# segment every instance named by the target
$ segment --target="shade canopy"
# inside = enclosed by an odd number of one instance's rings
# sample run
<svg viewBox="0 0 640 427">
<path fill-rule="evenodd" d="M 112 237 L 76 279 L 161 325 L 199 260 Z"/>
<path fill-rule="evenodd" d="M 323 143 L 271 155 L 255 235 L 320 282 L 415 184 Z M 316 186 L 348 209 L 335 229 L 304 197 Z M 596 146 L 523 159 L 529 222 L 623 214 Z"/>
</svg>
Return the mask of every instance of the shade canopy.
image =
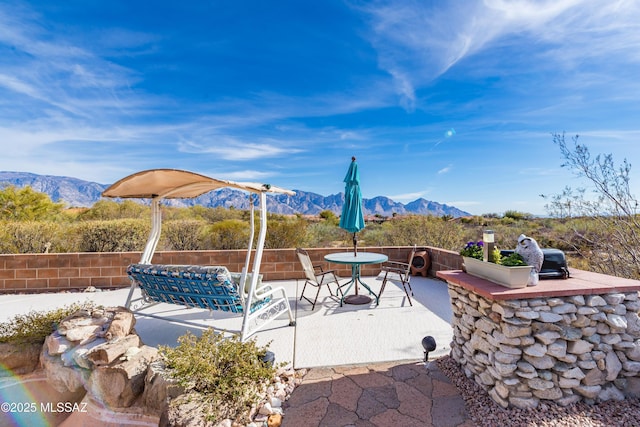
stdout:
<svg viewBox="0 0 640 427">
<path fill-rule="evenodd" d="M 296 194 L 292 191 L 264 184 L 251 182 L 236 182 L 212 178 L 192 172 L 174 169 L 153 169 L 139 172 L 128 176 L 114 183 L 101 194 L 105 197 L 122 198 L 193 198 L 217 189 L 230 187 L 255 193 L 275 193 L 293 195 Z"/>
<path fill-rule="evenodd" d="M 355 233 L 361 230 L 365 227 L 364 217 L 362 203 L 362 196 L 360 188 L 360 180 L 358 167 L 354 156 L 344 180 L 345 184 L 345 198 L 339 225 L 342 228 L 350 232 Z"/>
</svg>

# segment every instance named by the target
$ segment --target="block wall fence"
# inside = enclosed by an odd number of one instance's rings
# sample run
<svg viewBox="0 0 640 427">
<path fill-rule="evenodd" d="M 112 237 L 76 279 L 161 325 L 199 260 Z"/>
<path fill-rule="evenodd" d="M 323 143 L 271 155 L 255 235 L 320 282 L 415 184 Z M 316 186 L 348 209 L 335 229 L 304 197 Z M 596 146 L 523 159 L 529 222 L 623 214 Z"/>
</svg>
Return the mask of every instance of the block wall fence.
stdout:
<svg viewBox="0 0 640 427">
<path fill-rule="evenodd" d="M 125 271 L 127 266 L 140 260 L 141 252 L 124 252 L 120 253 L 67 253 L 45 254 L 0 254 L 0 293 L 26 293 L 57 292 L 65 290 L 82 290 L 92 286 L 96 288 L 109 289 L 128 287 L 129 281 Z M 231 271 L 240 271 L 244 265 L 246 250 L 218 250 L 216 251 L 161 251 L 154 254 L 153 262 L 159 264 L 225 265 Z M 293 249 L 264 249 L 261 270 L 265 281 L 303 278 L 301 267 Z M 457 252 L 430 247 L 420 247 L 427 250 L 431 259 L 430 276 L 435 277 L 437 271 L 461 269 L 462 259 Z M 350 250 L 348 248 L 310 248 L 308 251 L 314 264 L 321 264 L 326 269 L 335 269 L 340 277 L 351 277 L 350 265 L 330 264 L 323 259 L 326 254 Z M 407 260 L 411 247 L 363 247 L 358 250 L 386 254 L 390 260 Z M 380 270 L 380 264 L 362 265 L 362 274 L 366 276 L 376 276 Z"/>
</svg>

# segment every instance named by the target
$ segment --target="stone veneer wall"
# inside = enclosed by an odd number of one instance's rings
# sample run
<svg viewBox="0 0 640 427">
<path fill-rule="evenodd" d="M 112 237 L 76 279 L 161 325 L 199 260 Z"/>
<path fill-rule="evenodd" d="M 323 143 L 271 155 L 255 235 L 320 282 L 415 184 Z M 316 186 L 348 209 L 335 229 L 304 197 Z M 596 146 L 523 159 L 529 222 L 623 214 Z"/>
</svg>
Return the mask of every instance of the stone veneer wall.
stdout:
<svg viewBox="0 0 640 427">
<path fill-rule="evenodd" d="M 124 252 L 122 253 L 67 253 L 45 254 L 0 254 L 0 293 L 29 292 L 56 292 L 61 290 L 84 289 L 91 286 L 98 288 L 116 288 L 129 286 L 129 281 L 126 275 L 126 268 L 129 264 L 139 262 L 141 252 Z M 244 264 L 246 250 L 226 250 L 222 251 L 158 251 L 153 258 L 153 263 L 164 264 L 226 265 L 231 271 L 240 271 Z M 304 277 L 294 249 L 265 249 L 261 269 L 265 280 L 298 279 Z M 439 270 L 453 270 L 461 268 L 462 258 L 455 252 L 426 246 L 432 261 L 430 272 L 434 277 Z M 352 274 L 348 265 L 329 264 L 322 258 L 329 253 L 351 250 L 349 248 L 309 248 L 309 252 L 313 262 L 335 270 L 343 277 L 348 277 Z M 406 260 L 412 247 L 362 247 L 358 250 L 384 253 L 392 260 Z M 380 269 L 380 264 L 362 265 L 362 275 L 377 275 Z"/>
<path fill-rule="evenodd" d="M 591 403 L 640 395 L 640 303 L 637 291 L 630 292 L 492 301 L 461 287 L 449 284 L 449 293 L 454 314 L 452 321 L 454 335 L 451 356 L 461 364 L 467 376 L 486 389 L 491 397 L 503 407 L 513 406 L 521 408 L 536 407 L 541 400 L 552 400 L 564 406 L 580 401 Z"/>
</svg>

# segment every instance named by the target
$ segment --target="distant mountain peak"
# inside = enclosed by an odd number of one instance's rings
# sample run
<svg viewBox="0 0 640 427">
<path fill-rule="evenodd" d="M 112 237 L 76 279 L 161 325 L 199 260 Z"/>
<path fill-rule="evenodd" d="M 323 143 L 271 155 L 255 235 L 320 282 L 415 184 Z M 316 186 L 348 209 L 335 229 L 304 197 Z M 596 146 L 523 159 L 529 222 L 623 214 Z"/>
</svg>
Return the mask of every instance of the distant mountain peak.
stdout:
<svg viewBox="0 0 640 427">
<path fill-rule="evenodd" d="M 77 178 L 36 174 L 25 172 L 16 172 L 0 171 L 0 188 L 10 184 L 18 187 L 31 186 L 34 190 L 47 194 L 54 202 L 62 202 L 71 207 L 90 207 L 101 198 L 101 194 L 109 185 L 86 181 Z M 295 189 L 296 195 L 292 196 L 282 194 L 270 196 L 267 205 L 269 212 L 283 214 L 293 214 L 316 215 L 323 211 L 328 210 L 340 215 L 344 201 L 344 194 L 340 193 L 327 196 Z M 365 215 L 374 215 L 391 216 L 395 214 L 413 214 L 457 217 L 470 215 L 469 213 L 448 205 L 420 198 L 405 205 L 383 196 L 378 196 L 373 198 L 363 200 L 363 208 Z M 229 188 L 225 188 L 199 196 L 194 199 L 177 199 L 170 201 L 173 206 L 187 206 L 200 205 L 208 207 L 234 207 L 238 209 L 248 209 L 248 200 L 243 192 Z"/>
</svg>

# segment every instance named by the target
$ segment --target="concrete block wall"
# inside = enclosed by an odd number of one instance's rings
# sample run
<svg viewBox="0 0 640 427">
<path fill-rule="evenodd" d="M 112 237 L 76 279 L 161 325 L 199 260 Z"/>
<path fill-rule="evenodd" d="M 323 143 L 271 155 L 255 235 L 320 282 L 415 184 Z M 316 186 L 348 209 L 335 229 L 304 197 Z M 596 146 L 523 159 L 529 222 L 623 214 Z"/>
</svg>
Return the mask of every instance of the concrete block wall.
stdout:
<svg viewBox="0 0 640 427">
<path fill-rule="evenodd" d="M 139 261 L 142 252 L 125 252 L 121 253 L 71 253 L 49 254 L 0 254 L 0 293 L 30 293 L 85 289 L 90 286 L 98 288 L 120 288 L 129 286 L 129 281 L 126 275 L 126 266 Z M 231 271 L 241 271 L 245 260 L 245 250 L 225 250 L 223 251 L 171 251 L 157 252 L 153 259 L 153 263 L 164 264 L 226 265 Z M 266 249 L 263 254 L 261 269 L 265 280 L 302 279 L 303 275 L 294 249 Z M 455 252 L 443 250 L 438 248 L 426 247 L 430 255 L 432 264 L 429 273 L 433 277 L 438 270 L 461 269 L 462 258 Z M 327 263 L 323 258 L 326 254 L 351 250 L 348 248 L 308 248 L 313 263 L 322 265 L 326 269 L 335 269 L 340 277 L 350 277 L 351 272 L 350 266 Z M 361 247 L 359 251 L 384 253 L 392 260 L 406 261 L 412 247 Z M 380 264 L 362 265 L 361 275 L 370 276 L 377 275 L 380 270 Z"/>
</svg>

